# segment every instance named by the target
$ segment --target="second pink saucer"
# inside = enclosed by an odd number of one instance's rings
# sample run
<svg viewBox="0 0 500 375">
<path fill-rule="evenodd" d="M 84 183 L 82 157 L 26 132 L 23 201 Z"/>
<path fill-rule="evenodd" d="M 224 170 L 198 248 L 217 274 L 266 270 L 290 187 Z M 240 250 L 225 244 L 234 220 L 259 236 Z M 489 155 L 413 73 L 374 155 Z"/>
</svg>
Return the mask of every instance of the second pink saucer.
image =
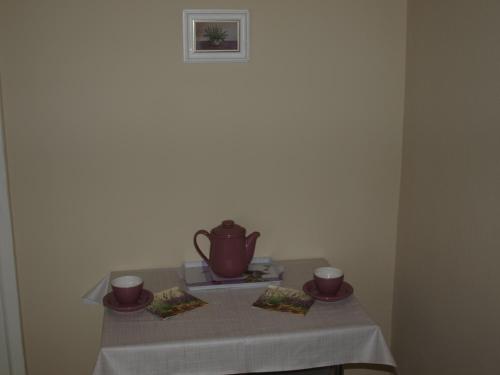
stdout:
<svg viewBox="0 0 500 375">
<path fill-rule="evenodd" d="M 303 291 L 315 299 L 322 301 L 329 302 L 333 302 L 341 300 L 346 298 L 353 294 L 353 287 L 348 283 L 344 281 L 341 286 L 338 292 L 334 295 L 325 295 L 320 293 L 317 288 L 315 284 L 314 280 L 310 280 L 303 285 Z"/>
</svg>

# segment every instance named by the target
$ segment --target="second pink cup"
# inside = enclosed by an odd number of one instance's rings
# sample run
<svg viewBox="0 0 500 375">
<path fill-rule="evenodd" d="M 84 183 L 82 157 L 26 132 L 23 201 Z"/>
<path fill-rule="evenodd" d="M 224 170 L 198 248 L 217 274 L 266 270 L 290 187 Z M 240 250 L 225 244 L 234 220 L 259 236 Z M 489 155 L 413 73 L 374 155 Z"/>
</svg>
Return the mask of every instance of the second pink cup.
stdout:
<svg viewBox="0 0 500 375">
<path fill-rule="evenodd" d="M 332 296 L 336 294 L 339 290 L 343 282 L 344 275 L 342 270 L 332 267 L 319 267 L 314 272 L 314 281 L 317 288 L 320 293 L 324 295 Z"/>
</svg>

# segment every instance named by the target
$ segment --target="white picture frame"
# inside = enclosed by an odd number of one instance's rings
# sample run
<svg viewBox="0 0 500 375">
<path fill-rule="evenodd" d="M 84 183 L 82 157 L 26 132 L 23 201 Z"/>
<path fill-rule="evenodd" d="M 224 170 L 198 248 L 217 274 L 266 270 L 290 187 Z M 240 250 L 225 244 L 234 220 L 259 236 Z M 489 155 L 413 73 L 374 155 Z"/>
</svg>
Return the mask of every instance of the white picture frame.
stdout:
<svg viewBox="0 0 500 375">
<path fill-rule="evenodd" d="M 184 62 L 189 63 L 224 62 L 249 62 L 249 10 L 199 9 L 185 9 L 183 12 L 183 40 Z"/>
</svg>

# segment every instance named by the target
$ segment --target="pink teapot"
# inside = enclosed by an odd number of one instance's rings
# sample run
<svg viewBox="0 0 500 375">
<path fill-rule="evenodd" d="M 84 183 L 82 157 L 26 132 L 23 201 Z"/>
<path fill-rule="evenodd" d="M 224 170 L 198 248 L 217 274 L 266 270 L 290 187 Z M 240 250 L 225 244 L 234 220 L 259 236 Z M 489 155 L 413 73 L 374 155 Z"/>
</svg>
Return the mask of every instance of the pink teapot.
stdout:
<svg viewBox="0 0 500 375">
<path fill-rule="evenodd" d="M 238 225 L 231 220 L 224 220 L 222 224 L 212 229 L 210 233 L 205 230 L 198 230 L 194 236 L 194 245 L 197 252 L 216 274 L 223 277 L 235 277 L 239 276 L 246 271 L 253 257 L 257 238 L 260 236 L 260 232 L 254 232 L 245 237 L 246 229 Z M 197 243 L 197 236 L 201 234 L 205 236 L 210 240 L 210 247 L 209 258 L 206 257 L 200 249 Z"/>
</svg>

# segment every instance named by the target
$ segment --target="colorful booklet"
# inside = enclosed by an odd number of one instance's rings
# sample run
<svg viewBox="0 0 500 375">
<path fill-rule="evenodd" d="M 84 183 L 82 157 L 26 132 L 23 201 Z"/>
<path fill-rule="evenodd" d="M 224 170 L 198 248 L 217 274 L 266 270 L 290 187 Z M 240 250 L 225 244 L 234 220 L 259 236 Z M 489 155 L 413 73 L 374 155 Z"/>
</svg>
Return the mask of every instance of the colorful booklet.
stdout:
<svg viewBox="0 0 500 375">
<path fill-rule="evenodd" d="M 290 313 L 305 315 L 314 302 L 313 298 L 299 290 L 270 285 L 260 297 L 254 302 L 253 306 L 269 310 L 285 312 L 292 312 Z"/>
<path fill-rule="evenodd" d="M 151 304 L 147 308 L 147 310 L 163 319 L 165 319 L 207 304 L 207 303 L 183 291 L 178 287 L 174 287 L 154 294 L 154 298 Z"/>
<path fill-rule="evenodd" d="M 226 278 L 216 275 L 204 261 L 198 261 L 184 262 L 182 270 L 184 279 L 186 286 L 190 291 L 199 290 L 225 288 L 241 288 L 262 287 L 270 285 L 279 285 L 281 282 L 284 268 L 276 264 L 269 258 L 263 257 L 261 258 L 254 258 L 248 268 L 248 270 L 238 277 L 230 278 Z"/>
</svg>

